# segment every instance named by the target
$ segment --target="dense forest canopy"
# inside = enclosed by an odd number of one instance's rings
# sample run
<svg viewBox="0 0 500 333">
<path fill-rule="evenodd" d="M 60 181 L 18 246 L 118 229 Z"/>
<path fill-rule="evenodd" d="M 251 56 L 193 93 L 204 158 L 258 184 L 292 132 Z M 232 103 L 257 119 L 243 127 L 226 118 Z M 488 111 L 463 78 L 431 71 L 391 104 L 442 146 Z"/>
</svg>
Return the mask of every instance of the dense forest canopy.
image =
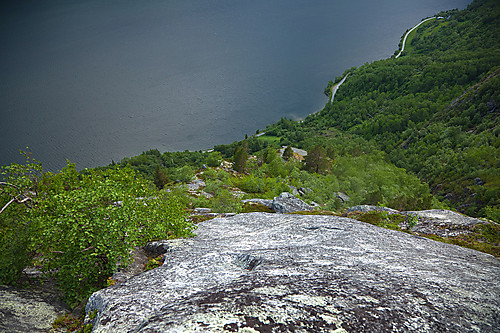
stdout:
<svg viewBox="0 0 500 333">
<path fill-rule="evenodd" d="M 349 77 L 338 91 L 333 102 L 327 104 L 322 111 L 305 119 L 302 123 L 291 125 L 280 121 L 267 132 L 280 137 L 283 143 L 309 148 L 314 140 L 321 140 L 336 131 L 366 140 L 386 153 L 390 162 L 415 174 L 423 181 L 428 183 L 435 195 L 452 207 L 473 216 L 484 216 L 486 206 L 498 206 L 500 181 L 499 158 L 499 90 L 500 42 L 498 36 L 500 5 L 495 1 L 473 1 L 466 10 L 438 13 L 439 18 L 425 22 L 409 36 L 405 50 L 401 57 L 378 61 L 348 70 Z M 317 133 L 312 141 L 312 133 Z M 330 140 L 326 145 L 333 145 Z"/>
</svg>

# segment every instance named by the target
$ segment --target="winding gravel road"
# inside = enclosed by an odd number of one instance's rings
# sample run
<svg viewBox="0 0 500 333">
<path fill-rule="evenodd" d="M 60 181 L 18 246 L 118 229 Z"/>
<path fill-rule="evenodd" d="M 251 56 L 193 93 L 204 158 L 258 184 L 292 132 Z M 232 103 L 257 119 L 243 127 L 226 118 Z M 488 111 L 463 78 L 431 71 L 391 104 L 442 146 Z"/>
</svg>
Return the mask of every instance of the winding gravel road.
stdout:
<svg viewBox="0 0 500 333">
<path fill-rule="evenodd" d="M 423 20 L 416 25 L 406 33 L 404 37 L 402 46 L 401 50 L 398 55 L 395 56 L 395 58 L 397 58 L 403 53 L 405 46 L 406 40 L 408 36 L 412 31 L 418 27 L 423 23 L 429 20 L 434 19 L 439 19 L 444 17 L 432 17 Z"/>
<path fill-rule="evenodd" d="M 332 102 L 334 98 L 334 96 L 341 84 L 346 80 L 350 73 L 348 74 L 337 84 L 332 87 L 332 92 L 330 102 Z"/>
</svg>

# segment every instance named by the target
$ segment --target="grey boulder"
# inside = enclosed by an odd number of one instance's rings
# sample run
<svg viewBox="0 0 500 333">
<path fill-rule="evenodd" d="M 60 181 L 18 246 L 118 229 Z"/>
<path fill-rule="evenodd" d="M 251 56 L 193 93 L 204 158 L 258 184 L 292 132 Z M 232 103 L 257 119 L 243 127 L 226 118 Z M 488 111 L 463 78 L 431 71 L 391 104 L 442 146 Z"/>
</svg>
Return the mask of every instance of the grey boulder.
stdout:
<svg viewBox="0 0 500 333">
<path fill-rule="evenodd" d="M 260 205 L 267 207 L 270 207 L 272 203 L 272 200 L 267 199 L 253 198 L 251 199 L 247 199 L 241 200 L 242 203 L 246 203 Z"/>
<path fill-rule="evenodd" d="M 93 320 L 94 332 L 361 332 L 495 332 L 500 323 L 500 261 L 493 256 L 472 250 L 374 226 L 343 217 L 250 213 L 227 218 L 219 218 L 199 223 L 196 237 L 169 241 L 169 250 L 163 266 L 134 277 L 122 284 L 109 287 L 93 294 L 86 305 L 87 314 L 97 310 L 97 315 Z"/>
<path fill-rule="evenodd" d="M 275 197 L 270 207 L 273 210 L 278 213 L 290 213 L 300 211 L 313 211 L 315 208 L 309 205 L 302 200 L 298 198 L 287 192 L 283 192 L 279 197 Z"/>
<path fill-rule="evenodd" d="M 201 179 L 194 179 L 189 183 L 187 184 L 188 190 L 193 191 L 195 191 L 201 188 L 206 186 L 206 183 Z"/>
<path fill-rule="evenodd" d="M 354 212 L 358 212 L 365 213 L 373 211 L 383 211 L 394 214 L 400 213 L 397 210 L 385 207 L 369 205 L 356 205 L 358 206 L 353 206 L 348 209 L 346 213 L 348 214 Z"/>
<path fill-rule="evenodd" d="M 478 219 L 463 215 L 459 213 L 448 210 L 440 209 L 434 209 L 432 210 L 402 212 L 402 214 L 410 215 L 416 215 L 418 218 L 418 223 L 412 230 L 412 232 L 420 234 L 433 234 L 442 237 L 452 237 L 471 233 L 477 225 L 488 223 Z"/>
</svg>

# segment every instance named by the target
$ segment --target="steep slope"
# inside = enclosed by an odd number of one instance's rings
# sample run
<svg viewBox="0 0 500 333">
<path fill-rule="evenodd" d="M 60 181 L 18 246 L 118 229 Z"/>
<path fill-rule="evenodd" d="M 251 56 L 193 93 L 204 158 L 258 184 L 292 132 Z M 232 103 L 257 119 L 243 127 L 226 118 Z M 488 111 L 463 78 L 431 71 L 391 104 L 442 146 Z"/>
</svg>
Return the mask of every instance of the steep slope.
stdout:
<svg viewBox="0 0 500 333">
<path fill-rule="evenodd" d="M 378 147 L 388 153 L 391 161 L 398 166 L 414 172 L 421 179 L 429 183 L 434 193 L 453 207 L 474 216 L 485 216 L 485 207 L 499 205 L 500 181 L 497 162 L 500 155 L 499 124 L 499 95 L 500 41 L 496 33 L 500 22 L 500 4 L 494 0 L 474 1 L 466 10 L 439 13 L 445 18 L 427 21 L 412 33 L 410 42 L 401 57 L 378 61 L 350 70 L 350 76 L 337 92 L 334 102 L 328 103 L 321 112 L 305 119 L 301 131 L 328 134 L 332 128 L 358 136 L 376 143 Z M 294 140 L 297 136 L 289 133 L 285 135 L 295 144 L 305 146 L 307 141 Z"/>
</svg>

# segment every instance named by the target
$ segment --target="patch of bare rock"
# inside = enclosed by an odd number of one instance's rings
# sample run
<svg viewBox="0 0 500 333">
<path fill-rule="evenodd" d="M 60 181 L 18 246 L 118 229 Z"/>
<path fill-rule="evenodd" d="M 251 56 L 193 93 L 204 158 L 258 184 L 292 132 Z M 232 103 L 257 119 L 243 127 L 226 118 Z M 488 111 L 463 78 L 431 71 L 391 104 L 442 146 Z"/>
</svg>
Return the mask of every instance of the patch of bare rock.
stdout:
<svg viewBox="0 0 500 333">
<path fill-rule="evenodd" d="M 68 307 L 58 299 L 63 295 L 57 293 L 52 280 L 43 285 L 33 283 L 29 289 L 23 289 L 10 286 L 0 286 L 0 332 L 17 333 L 34 332 L 32 333 L 45 332 L 63 332 L 60 330 L 56 330 L 52 328 L 52 323 L 60 316 L 69 312 Z"/>
<path fill-rule="evenodd" d="M 350 207 L 346 214 L 357 212 L 366 213 L 372 211 L 384 211 L 390 214 L 412 215 L 417 217 L 416 225 L 410 230 L 417 235 L 436 235 L 442 237 L 452 237 L 471 233 L 477 225 L 491 223 L 448 210 L 441 209 L 437 209 L 418 211 L 402 211 L 402 212 L 389 208 L 377 206 L 363 205 Z"/>
<path fill-rule="evenodd" d="M 160 245 L 167 250 L 163 266 L 132 277 L 124 282 L 96 292 L 89 299 L 86 309 L 87 314 L 97 310 L 97 315 L 92 321 L 95 332 L 375 332 L 495 332 L 500 326 L 500 261 L 491 255 L 435 241 L 405 233 L 381 228 L 347 218 L 334 216 L 249 213 L 209 220 L 199 223 L 196 237 L 166 241 Z M 437 212 L 430 217 L 421 212 L 423 218 L 436 218 Z"/>
</svg>

